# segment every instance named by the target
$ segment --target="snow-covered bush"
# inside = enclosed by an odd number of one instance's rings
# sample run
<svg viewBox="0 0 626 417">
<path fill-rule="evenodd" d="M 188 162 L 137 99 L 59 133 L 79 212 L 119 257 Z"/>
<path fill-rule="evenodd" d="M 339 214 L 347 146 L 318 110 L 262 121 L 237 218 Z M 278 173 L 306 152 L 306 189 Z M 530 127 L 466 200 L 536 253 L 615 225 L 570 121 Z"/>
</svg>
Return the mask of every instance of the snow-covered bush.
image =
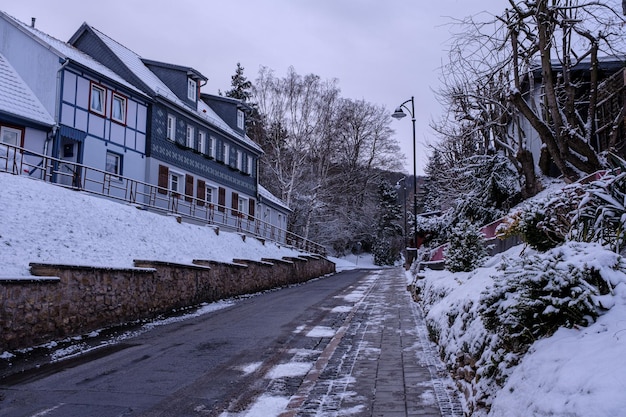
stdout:
<svg viewBox="0 0 626 417">
<path fill-rule="evenodd" d="M 484 236 L 478 227 L 464 220 L 450 231 L 448 244 L 445 254 L 445 268 L 453 272 L 470 271 L 480 266 L 488 254 Z"/>
<path fill-rule="evenodd" d="M 517 235 L 532 248 L 541 251 L 547 251 L 565 242 L 572 226 L 572 220 L 584 193 L 583 185 L 579 184 L 573 184 L 564 188 L 543 201 L 531 201 L 526 203 L 509 215 L 505 221 L 498 228 L 497 233 L 500 238 L 506 238 Z"/>
<path fill-rule="evenodd" d="M 614 287 L 626 283 L 626 261 L 619 255 L 599 245 L 579 242 L 569 242 L 545 253 L 528 250 L 522 251 L 521 245 L 488 259 L 482 267 L 470 272 L 451 273 L 443 271 L 429 271 L 425 278 L 415 281 L 419 287 L 420 303 L 426 313 L 425 317 L 430 335 L 439 346 L 441 357 L 451 371 L 466 400 L 466 406 L 472 416 L 487 416 L 493 399 L 506 383 L 533 343 L 551 334 L 560 327 L 584 327 L 615 304 Z"/>
<path fill-rule="evenodd" d="M 501 275 L 494 279 L 494 287 L 485 292 L 481 302 L 481 313 L 487 329 L 500 335 L 505 349 L 510 352 L 523 352 L 537 339 L 551 335 L 560 327 L 586 326 L 591 323 L 606 306 L 602 305 L 602 296 L 610 292 L 611 283 L 593 266 L 571 262 L 570 258 L 587 246 L 573 242 L 540 255 L 537 254 L 509 260 L 500 265 Z M 616 269 L 626 270 L 624 262 L 621 258 L 616 258 L 612 267 Z"/>
<path fill-rule="evenodd" d="M 619 173 L 609 173 L 600 179 L 592 182 L 586 188 L 586 194 L 580 203 L 578 211 L 573 221 L 574 225 L 572 232 L 572 238 L 588 242 L 598 242 L 604 245 L 609 245 L 614 251 L 619 252 L 623 249 L 626 243 L 626 169 L 622 168 Z"/>
</svg>

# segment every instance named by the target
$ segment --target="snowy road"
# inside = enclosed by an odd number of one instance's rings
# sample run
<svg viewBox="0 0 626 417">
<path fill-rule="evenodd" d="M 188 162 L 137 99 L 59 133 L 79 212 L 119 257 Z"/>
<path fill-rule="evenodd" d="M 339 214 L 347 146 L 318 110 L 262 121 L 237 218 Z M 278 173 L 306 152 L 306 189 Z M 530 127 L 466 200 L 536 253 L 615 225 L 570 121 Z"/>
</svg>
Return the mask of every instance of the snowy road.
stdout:
<svg viewBox="0 0 626 417">
<path fill-rule="evenodd" d="M 461 416 L 462 411 L 430 343 L 418 311 L 406 291 L 404 272 L 400 269 L 348 271 L 301 285 L 222 304 L 223 309 L 147 327 L 101 349 L 102 353 L 58 363 L 52 368 L 44 366 L 34 373 L 0 383 L 0 416 L 158 416 L 268 417 L 273 416 Z"/>
</svg>

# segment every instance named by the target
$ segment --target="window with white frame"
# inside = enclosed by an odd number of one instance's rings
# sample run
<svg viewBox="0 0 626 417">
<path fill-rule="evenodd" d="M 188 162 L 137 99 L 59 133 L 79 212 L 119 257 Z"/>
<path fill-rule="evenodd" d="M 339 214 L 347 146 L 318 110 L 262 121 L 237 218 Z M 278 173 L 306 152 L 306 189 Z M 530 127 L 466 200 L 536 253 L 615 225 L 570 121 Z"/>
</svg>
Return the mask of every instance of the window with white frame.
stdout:
<svg viewBox="0 0 626 417">
<path fill-rule="evenodd" d="M 188 99 L 194 101 L 196 101 L 197 95 L 197 85 L 196 81 L 190 78 L 188 80 Z"/>
<path fill-rule="evenodd" d="M 237 126 L 238 128 L 243 130 L 244 128 L 244 112 L 240 110 L 237 110 Z"/>
<path fill-rule="evenodd" d="M 170 141 L 175 141 L 176 123 L 176 119 L 174 115 L 168 114 L 167 119 L 167 139 L 172 140 Z"/>
<path fill-rule="evenodd" d="M 241 171 L 243 170 L 243 154 L 240 150 L 236 150 L 236 168 Z"/>
<path fill-rule="evenodd" d="M 242 198 L 244 197 L 239 196 L 238 201 L 238 210 L 241 215 L 246 215 L 248 211 L 248 199 Z"/>
<path fill-rule="evenodd" d="M 207 184 L 206 189 L 205 200 L 207 204 L 214 204 L 215 194 L 216 196 L 217 192 L 216 188 L 208 185 Z"/>
<path fill-rule="evenodd" d="M 253 171 L 253 160 L 252 156 L 247 155 L 247 162 L 246 173 L 251 175 Z"/>
<path fill-rule="evenodd" d="M 105 171 L 120 177 L 122 174 L 122 155 L 109 151 L 106 152 Z"/>
<path fill-rule="evenodd" d="M 122 124 L 126 124 L 126 115 L 127 99 L 123 96 L 117 93 L 113 93 L 112 100 L 111 119 Z"/>
<path fill-rule="evenodd" d="M 207 153 L 210 157 L 215 159 L 217 150 L 216 149 L 216 138 L 210 135 L 208 144 L 209 148 Z"/>
<path fill-rule="evenodd" d="M 184 185 L 184 175 L 176 172 L 170 171 L 169 174 L 169 189 L 172 194 L 176 196 L 182 194 Z"/>
<path fill-rule="evenodd" d="M 230 156 L 230 146 L 228 143 L 224 143 L 223 145 L 223 149 L 222 162 L 223 162 L 228 165 L 230 161 L 229 162 Z"/>
<path fill-rule="evenodd" d="M 194 147 L 195 131 L 194 127 L 188 125 L 187 128 L 186 142 L 186 146 L 189 148 L 193 148 Z"/>
<path fill-rule="evenodd" d="M 203 155 L 206 151 L 206 132 L 203 131 L 199 131 L 198 138 L 198 146 L 197 148 L 198 152 L 203 153 Z"/>
<path fill-rule="evenodd" d="M 4 143 L 17 146 L 22 146 L 22 130 L 5 126 L 1 126 L 0 129 L 0 143 Z"/>
<path fill-rule="evenodd" d="M 102 115 L 105 115 L 106 90 L 106 89 L 99 85 L 92 83 L 90 93 L 90 102 L 89 107 L 92 112 Z"/>
</svg>

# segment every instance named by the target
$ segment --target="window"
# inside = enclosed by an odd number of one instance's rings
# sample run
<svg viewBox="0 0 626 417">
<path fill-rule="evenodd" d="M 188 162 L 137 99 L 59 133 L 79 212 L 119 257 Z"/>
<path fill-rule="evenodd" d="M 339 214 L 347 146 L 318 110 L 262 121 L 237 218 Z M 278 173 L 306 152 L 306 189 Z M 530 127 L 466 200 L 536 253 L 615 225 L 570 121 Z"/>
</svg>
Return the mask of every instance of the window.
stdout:
<svg viewBox="0 0 626 417">
<path fill-rule="evenodd" d="M 253 169 L 253 160 L 252 156 L 247 156 L 247 162 L 246 173 L 252 175 Z"/>
<path fill-rule="evenodd" d="M 207 152 L 206 151 L 206 132 L 203 131 L 199 131 L 198 142 L 198 149 L 197 147 L 198 152 L 203 153 Z"/>
<path fill-rule="evenodd" d="M 176 118 L 172 115 L 168 114 L 167 119 L 167 139 L 172 140 L 170 141 L 175 141 L 176 120 Z"/>
<path fill-rule="evenodd" d="M 187 128 L 186 142 L 186 146 L 189 148 L 194 148 L 194 141 L 195 131 L 194 127 L 188 125 Z"/>
<path fill-rule="evenodd" d="M 222 150 L 221 161 L 227 164 L 229 163 L 230 149 L 230 145 L 224 142 Z"/>
<path fill-rule="evenodd" d="M 238 128 L 243 130 L 244 128 L 244 115 L 243 111 L 239 110 L 237 110 L 237 126 Z"/>
<path fill-rule="evenodd" d="M 210 136 L 208 144 L 209 148 L 207 154 L 212 158 L 216 158 L 216 138 L 212 136 Z"/>
<path fill-rule="evenodd" d="M 109 173 L 114 174 L 117 176 L 122 176 L 122 156 L 119 154 L 113 152 L 107 151 L 106 154 L 105 171 Z"/>
<path fill-rule="evenodd" d="M 242 197 L 239 197 L 238 200 L 238 208 L 239 212 L 241 215 L 245 215 L 249 213 L 247 213 L 248 205 L 248 200 Z"/>
<path fill-rule="evenodd" d="M 241 151 L 237 150 L 236 151 L 236 168 L 241 171 L 243 170 L 243 154 Z"/>
<path fill-rule="evenodd" d="M 189 100 L 196 101 L 197 93 L 197 84 L 195 80 L 189 78 L 188 81 L 188 93 L 187 91 L 188 96 L 187 96 Z"/>
<path fill-rule="evenodd" d="M 205 200 L 207 204 L 213 204 L 214 200 L 214 197 L 216 193 L 216 189 L 210 186 L 206 186 L 206 189 Z"/>
<path fill-rule="evenodd" d="M 170 171 L 169 176 L 169 190 L 173 196 L 178 197 L 183 190 L 183 184 L 184 182 L 183 175 L 175 172 Z"/>
<path fill-rule="evenodd" d="M 0 129 L 0 143 L 4 143 L 17 146 L 22 146 L 22 131 L 23 130 L 9 127 L 3 126 Z"/>
<path fill-rule="evenodd" d="M 90 110 L 101 115 L 105 115 L 105 111 L 106 91 L 103 87 L 92 83 L 90 93 Z"/>
<path fill-rule="evenodd" d="M 116 93 L 113 93 L 112 103 L 111 116 L 112 120 L 126 125 L 126 105 L 127 103 L 126 98 Z"/>
</svg>

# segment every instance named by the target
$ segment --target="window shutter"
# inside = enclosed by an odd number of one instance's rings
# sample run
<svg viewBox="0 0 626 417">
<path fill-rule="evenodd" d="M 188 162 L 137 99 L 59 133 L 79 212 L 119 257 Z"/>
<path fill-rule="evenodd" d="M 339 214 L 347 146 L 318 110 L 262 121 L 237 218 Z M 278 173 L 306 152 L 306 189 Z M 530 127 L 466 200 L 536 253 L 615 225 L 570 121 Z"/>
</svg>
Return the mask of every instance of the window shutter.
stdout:
<svg viewBox="0 0 626 417">
<path fill-rule="evenodd" d="M 226 191 L 223 187 L 219 187 L 218 192 L 218 209 L 220 212 L 224 212 L 225 210 L 226 195 Z"/>
<path fill-rule="evenodd" d="M 232 202 L 231 207 L 232 205 L 232 210 L 231 212 L 233 215 L 237 215 L 238 209 L 238 199 L 239 201 L 238 193 L 234 192 L 232 192 Z"/>
<path fill-rule="evenodd" d="M 249 218 L 250 220 L 254 219 L 255 215 L 255 200 L 251 199 L 249 199 L 249 209 L 248 207 Z"/>
<path fill-rule="evenodd" d="M 168 186 L 168 184 L 169 170 L 167 166 L 159 165 L 158 182 L 158 193 L 163 194 L 167 194 Z"/>
<path fill-rule="evenodd" d="M 204 206 L 206 197 L 206 185 L 204 180 L 198 179 L 197 182 L 197 188 L 196 195 L 198 200 L 197 203 L 198 206 Z"/>
<path fill-rule="evenodd" d="M 186 175 L 185 178 L 185 201 L 191 202 L 193 198 L 194 178 L 194 177 L 190 175 Z"/>
</svg>

